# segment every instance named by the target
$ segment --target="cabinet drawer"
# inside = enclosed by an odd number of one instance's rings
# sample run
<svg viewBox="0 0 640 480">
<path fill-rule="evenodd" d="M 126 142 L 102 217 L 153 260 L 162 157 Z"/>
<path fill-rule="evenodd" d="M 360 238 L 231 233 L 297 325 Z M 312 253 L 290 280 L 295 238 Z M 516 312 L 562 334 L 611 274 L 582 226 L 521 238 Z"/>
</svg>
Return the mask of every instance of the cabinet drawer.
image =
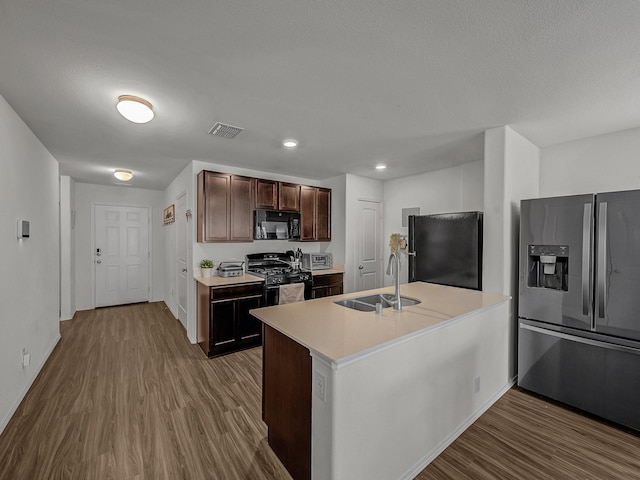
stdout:
<svg viewBox="0 0 640 480">
<path fill-rule="evenodd" d="M 338 274 L 316 275 L 313 276 L 313 283 L 314 287 L 319 286 L 325 286 L 339 284 L 343 283 L 343 274 L 337 273 Z"/>
<path fill-rule="evenodd" d="M 263 286 L 262 282 L 226 287 L 212 287 L 210 290 L 210 298 L 212 301 L 219 300 L 239 298 L 253 296 L 261 296 L 263 293 Z"/>
</svg>

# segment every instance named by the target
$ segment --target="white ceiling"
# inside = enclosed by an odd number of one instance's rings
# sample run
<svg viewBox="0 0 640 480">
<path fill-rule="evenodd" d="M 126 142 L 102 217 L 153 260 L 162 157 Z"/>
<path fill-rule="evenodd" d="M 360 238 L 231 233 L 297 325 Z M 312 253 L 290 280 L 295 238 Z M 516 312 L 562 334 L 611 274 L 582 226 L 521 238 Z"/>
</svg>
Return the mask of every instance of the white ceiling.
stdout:
<svg viewBox="0 0 640 480">
<path fill-rule="evenodd" d="M 640 2 L 615 0 L 282 0 L 225 2 L 209 0 L 0 0 L 0 93 L 60 163 L 60 172 L 85 183 L 112 184 L 114 167 L 134 170 L 133 187 L 163 189 L 193 159 L 320 180 L 347 172 L 386 180 L 482 159 L 484 129 L 507 124 L 541 147 L 561 142 L 640 126 Z M 141 95 L 153 103 L 157 117 L 147 125 L 130 124 L 116 113 L 115 100 L 121 94 Z M 208 135 L 209 129 L 218 121 L 245 128 L 233 141 Z M 285 136 L 299 139 L 300 148 L 289 152 L 279 145 Z M 383 174 L 373 169 L 380 161 L 390 166 Z"/>
</svg>

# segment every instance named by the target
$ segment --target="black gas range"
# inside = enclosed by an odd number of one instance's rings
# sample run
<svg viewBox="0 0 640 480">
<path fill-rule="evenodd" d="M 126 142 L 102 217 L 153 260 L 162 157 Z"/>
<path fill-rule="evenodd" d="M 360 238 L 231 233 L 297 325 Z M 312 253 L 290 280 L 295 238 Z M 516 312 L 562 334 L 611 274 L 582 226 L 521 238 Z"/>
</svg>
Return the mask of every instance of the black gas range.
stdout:
<svg viewBox="0 0 640 480">
<path fill-rule="evenodd" d="M 305 283 L 305 289 L 304 295 L 305 299 L 310 299 L 312 294 L 312 276 L 311 272 L 297 268 L 293 268 L 290 263 L 290 257 L 284 253 L 259 253 L 246 255 L 246 272 L 261 277 L 265 279 L 264 296 L 264 301 L 266 306 L 277 305 L 279 302 L 279 286 L 292 283 Z"/>
</svg>

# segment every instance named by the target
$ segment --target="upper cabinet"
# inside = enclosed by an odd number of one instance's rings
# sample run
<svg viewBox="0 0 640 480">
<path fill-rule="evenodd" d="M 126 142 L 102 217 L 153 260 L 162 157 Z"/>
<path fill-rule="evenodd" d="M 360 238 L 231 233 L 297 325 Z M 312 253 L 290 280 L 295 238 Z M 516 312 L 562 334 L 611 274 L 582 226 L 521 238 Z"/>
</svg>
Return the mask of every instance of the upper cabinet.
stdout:
<svg viewBox="0 0 640 480">
<path fill-rule="evenodd" d="M 298 212 L 300 208 L 300 185 L 284 182 L 262 179 L 256 179 L 255 186 L 255 208 L 260 209 L 283 211 L 289 211 Z"/>
<path fill-rule="evenodd" d="M 279 182 L 278 210 L 298 212 L 300 209 L 300 185 L 283 182 Z"/>
<path fill-rule="evenodd" d="M 277 181 L 261 179 L 256 179 L 256 183 L 255 208 L 259 209 L 276 210 L 278 209 L 278 183 Z"/>
<path fill-rule="evenodd" d="M 301 241 L 331 241 L 331 190 L 323 188 L 202 170 L 198 175 L 197 208 L 197 242 L 253 242 L 253 210 L 258 209 L 293 212 L 300 212 L 301 224 Z"/>
<path fill-rule="evenodd" d="M 307 186 L 302 185 L 300 189 L 301 241 L 331 241 L 331 190 L 323 188 Z"/>
<path fill-rule="evenodd" d="M 231 242 L 252 241 L 252 231 L 253 189 L 254 178 L 206 171 L 201 171 L 198 175 L 197 209 L 198 213 L 197 232 L 197 242 Z"/>
</svg>

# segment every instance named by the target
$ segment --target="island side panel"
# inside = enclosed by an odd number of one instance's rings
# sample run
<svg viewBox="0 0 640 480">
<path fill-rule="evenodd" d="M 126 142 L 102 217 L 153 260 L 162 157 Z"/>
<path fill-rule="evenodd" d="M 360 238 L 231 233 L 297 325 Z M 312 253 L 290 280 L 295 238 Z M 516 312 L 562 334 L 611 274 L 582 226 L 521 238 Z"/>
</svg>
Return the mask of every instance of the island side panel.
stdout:
<svg viewBox="0 0 640 480">
<path fill-rule="evenodd" d="M 313 394 L 313 478 L 328 478 L 332 480 L 383 480 L 392 478 L 407 479 L 416 475 L 513 384 L 509 369 L 511 350 L 510 341 L 512 326 L 507 302 L 479 312 L 350 364 L 332 370 L 320 359 L 313 357 L 313 370 L 327 375 L 325 402 Z"/>
<path fill-rule="evenodd" d="M 263 325 L 263 419 L 268 427 L 268 442 L 270 446 L 295 480 L 311 480 L 311 358 L 309 350 L 267 325 Z"/>
</svg>

